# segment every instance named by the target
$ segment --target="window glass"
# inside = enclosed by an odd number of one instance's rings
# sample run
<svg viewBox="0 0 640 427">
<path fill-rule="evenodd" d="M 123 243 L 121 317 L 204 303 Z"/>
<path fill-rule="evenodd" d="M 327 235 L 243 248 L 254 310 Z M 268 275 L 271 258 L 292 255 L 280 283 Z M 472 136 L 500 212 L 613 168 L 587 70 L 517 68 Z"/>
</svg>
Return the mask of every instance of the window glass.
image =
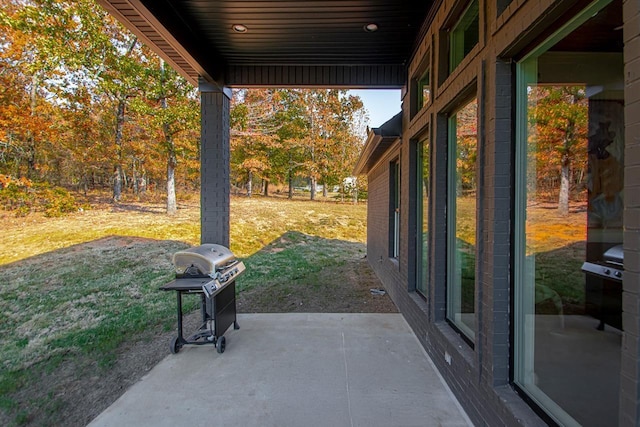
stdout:
<svg viewBox="0 0 640 427">
<path fill-rule="evenodd" d="M 460 19 L 454 26 L 451 31 L 449 42 L 450 59 L 449 63 L 450 67 L 450 72 L 454 70 L 457 66 L 475 46 L 479 40 L 479 7 L 478 0 L 473 0 L 462 15 Z"/>
<path fill-rule="evenodd" d="M 475 274 L 476 252 L 476 193 L 477 189 L 476 174 L 477 145 L 478 141 L 477 128 L 477 101 L 475 98 L 454 114 L 449 121 L 449 159 L 447 229 L 448 260 L 447 279 L 447 318 L 472 342 L 475 338 Z"/>
<path fill-rule="evenodd" d="M 429 278 L 429 207 L 430 163 L 430 144 L 428 139 L 424 139 L 418 145 L 418 165 L 417 169 L 418 173 L 418 228 L 419 232 L 418 237 L 418 271 L 416 285 L 416 290 L 424 296 L 426 295 Z"/>
<path fill-rule="evenodd" d="M 613 29 L 621 25 L 621 2 L 615 2 L 603 9 L 607 1 L 591 6 L 531 55 L 518 64 L 517 148 L 515 246 L 515 382 L 558 424 L 591 426 L 618 425 L 619 388 L 622 331 L 621 304 L 622 280 L 624 133 L 624 80 L 621 32 Z M 568 48 L 581 45 L 587 34 L 607 34 L 607 40 L 601 40 L 588 51 L 571 52 Z"/>
<path fill-rule="evenodd" d="M 394 258 L 398 258 L 399 254 L 400 230 L 400 165 L 398 161 L 394 161 L 391 165 L 391 184 L 390 199 L 391 203 L 390 222 L 390 257 Z"/>
<path fill-rule="evenodd" d="M 419 110 L 426 106 L 430 103 L 430 95 L 431 91 L 430 76 L 430 70 L 428 69 L 422 76 L 418 82 L 418 110 Z"/>
</svg>

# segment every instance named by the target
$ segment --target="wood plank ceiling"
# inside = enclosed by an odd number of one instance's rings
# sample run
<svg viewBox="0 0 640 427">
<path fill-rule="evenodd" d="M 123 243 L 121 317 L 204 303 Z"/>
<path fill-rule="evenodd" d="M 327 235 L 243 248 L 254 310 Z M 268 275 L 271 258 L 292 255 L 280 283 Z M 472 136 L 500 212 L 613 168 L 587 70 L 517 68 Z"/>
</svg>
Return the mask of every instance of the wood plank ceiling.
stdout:
<svg viewBox="0 0 640 427">
<path fill-rule="evenodd" d="M 293 86 L 398 87 L 404 83 L 407 65 L 433 2 L 429 0 L 419 2 L 395 0 L 216 0 L 98 0 L 122 23 L 141 37 L 192 81 L 197 81 L 199 75 L 221 86 Z M 374 31 L 366 27 L 371 24 L 375 25 Z"/>
</svg>

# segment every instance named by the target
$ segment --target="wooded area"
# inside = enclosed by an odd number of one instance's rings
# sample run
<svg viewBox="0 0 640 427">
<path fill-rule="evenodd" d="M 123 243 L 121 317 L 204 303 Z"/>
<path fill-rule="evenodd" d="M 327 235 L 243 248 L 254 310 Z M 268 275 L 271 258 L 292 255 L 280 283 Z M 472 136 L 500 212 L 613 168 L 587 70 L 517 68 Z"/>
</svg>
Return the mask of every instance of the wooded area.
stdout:
<svg viewBox="0 0 640 427">
<path fill-rule="evenodd" d="M 140 195 L 149 190 L 166 191 L 168 213 L 176 212 L 176 186 L 183 191 L 197 191 L 199 187 L 199 167 L 200 109 L 198 91 L 173 70 L 92 0 L 65 1 L 55 0 L 3 0 L 0 21 L 0 181 L 3 208 L 27 212 L 32 208 L 29 198 L 36 194 L 47 199 L 56 199 L 54 208 L 63 211 L 74 207 L 65 189 L 87 191 L 94 189 L 111 190 L 114 203 L 125 193 Z M 366 135 L 367 116 L 361 99 L 338 90 L 264 90 L 234 90 L 231 108 L 231 134 L 232 184 L 236 190 L 251 195 L 254 183 L 260 183 L 265 194 L 275 186 L 288 187 L 289 196 L 293 190 L 294 179 L 302 179 L 314 199 L 316 184 L 339 186 L 351 171 Z"/>
<path fill-rule="evenodd" d="M 0 88 L 0 206 L 25 215 L 40 203 L 51 216 L 78 208 L 66 190 L 87 191 L 96 189 L 111 192 L 113 201 L 118 203 L 123 193 L 139 196 L 150 190 L 166 195 L 168 214 L 176 211 L 176 187 L 183 192 L 199 191 L 199 165 L 200 111 L 198 91 L 91 0 L 0 0 Z M 343 90 L 277 89 L 234 89 L 231 104 L 231 192 L 249 195 L 277 191 L 292 197 L 295 186 L 304 188 L 314 200 L 316 189 L 358 192 L 358 188 L 344 185 L 365 141 L 368 118 L 361 99 Z M 540 154 L 533 164 L 538 195 L 557 200 L 561 211 L 567 212 L 569 199 L 583 199 L 588 166 L 586 161 L 588 105 L 583 87 L 565 86 L 532 86 L 529 95 L 530 139 Z M 472 185 L 475 175 L 475 156 L 464 157 L 463 185 Z M 476 135 L 477 129 L 460 129 L 463 134 Z M 357 181 L 362 193 L 367 182 Z"/>
</svg>

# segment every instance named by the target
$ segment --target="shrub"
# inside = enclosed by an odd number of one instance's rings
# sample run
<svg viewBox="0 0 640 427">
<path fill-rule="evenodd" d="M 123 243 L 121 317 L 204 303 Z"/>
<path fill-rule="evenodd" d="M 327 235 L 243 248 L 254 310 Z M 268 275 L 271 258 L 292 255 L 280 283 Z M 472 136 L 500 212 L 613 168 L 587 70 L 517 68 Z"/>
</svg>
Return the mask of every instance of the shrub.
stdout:
<svg viewBox="0 0 640 427">
<path fill-rule="evenodd" d="M 16 216 L 21 217 L 33 212 L 43 212 L 46 217 L 54 217 L 61 216 L 67 213 L 77 211 L 78 205 L 74 197 L 66 190 L 59 187 L 55 187 L 45 183 L 41 184 L 34 184 L 29 180 L 25 178 L 16 179 L 6 175 L 0 175 L 0 208 L 4 210 L 14 212 Z"/>
<path fill-rule="evenodd" d="M 74 197 L 65 189 L 58 187 L 54 187 L 52 188 L 44 188 L 42 192 L 42 198 L 44 209 L 44 215 L 47 217 L 58 217 L 68 213 L 74 212 L 78 210 L 78 206 Z"/>
</svg>

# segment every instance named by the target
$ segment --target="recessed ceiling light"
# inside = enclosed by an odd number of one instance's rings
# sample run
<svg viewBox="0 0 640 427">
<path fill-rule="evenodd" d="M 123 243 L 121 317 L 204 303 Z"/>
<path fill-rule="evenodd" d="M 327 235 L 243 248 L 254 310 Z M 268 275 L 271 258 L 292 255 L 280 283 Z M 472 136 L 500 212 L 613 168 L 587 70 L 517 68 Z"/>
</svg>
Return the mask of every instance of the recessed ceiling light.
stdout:
<svg viewBox="0 0 640 427">
<path fill-rule="evenodd" d="M 244 33 L 248 31 L 248 28 L 245 26 L 241 24 L 235 24 L 231 26 L 233 30 L 234 31 L 238 33 Z"/>
<path fill-rule="evenodd" d="M 374 23 L 369 23 L 364 26 L 364 30 L 367 32 L 374 32 L 378 30 L 378 25 Z"/>
</svg>

